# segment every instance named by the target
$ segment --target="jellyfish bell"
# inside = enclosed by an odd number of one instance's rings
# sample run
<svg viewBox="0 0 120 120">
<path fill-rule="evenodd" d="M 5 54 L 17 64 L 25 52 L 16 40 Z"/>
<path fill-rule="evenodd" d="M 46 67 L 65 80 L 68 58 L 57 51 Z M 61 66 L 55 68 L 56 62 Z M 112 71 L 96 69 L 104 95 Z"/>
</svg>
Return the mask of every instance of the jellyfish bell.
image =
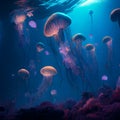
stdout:
<svg viewBox="0 0 120 120">
<path fill-rule="evenodd" d="M 18 72 L 19 77 L 23 79 L 23 80 L 27 80 L 30 76 L 30 75 L 29 71 L 23 68 L 21 69 L 19 69 Z"/>
<path fill-rule="evenodd" d="M 109 36 L 105 36 L 102 40 L 103 43 L 106 44 L 109 48 L 112 44 L 112 38 Z"/>
<path fill-rule="evenodd" d="M 117 8 L 111 11 L 113 12 L 110 13 L 110 17 L 111 21 L 116 22 L 117 21 L 119 25 L 120 28 L 120 8 Z"/>
<path fill-rule="evenodd" d="M 67 28 L 71 23 L 71 21 L 70 17 L 65 14 L 60 12 L 55 12 L 57 13 L 53 13 L 47 20 L 44 26 L 44 34 L 46 37 L 50 37 L 54 36 L 54 38 L 60 42 L 64 41 L 65 37 L 64 39 L 64 34 L 63 30 Z"/>
<path fill-rule="evenodd" d="M 104 81 L 107 81 L 108 80 L 108 76 L 106 75 L 104 75 L 100 78 Z"/>
<path fill-rule="evenodd" d="M 75 42 L 77 47 L 82 44 L 82 42 L 86 40 L 86 38 L 83 34 L 79 33 L 75 34 L 72 38 L 72 41 Z"/>
<path fill-rule="evenodd" d="M 57 71 L 54 67 L 50 66 L 47 66 L 43 67 L 40 71 L 40 73 L 45 77 L 51 77 L 57 74 Z"/>
<path fill-rule="evenodd" d="M 89 12 L 90 16 L 92 16 L 94 12 L 92 11 L 94 10 L 90 10 Z"/>
<path fill-rule="evenodd" d="M 24 9 L 16 9 L 18 10 L 14 10 L 11 14 L 12 16 L 12 20 L 11 21 L 15 23 L 18 31 L 20 33 L 18 34 L 23 34 L 23 24 L 26 19 L 26 14 Z"/>
<path fill-rule="evenodd" d="M 32 21 L 28 21 L 30 22 L 28 23 L 31 28 L 37 28 L 37 25 L 35 21 L 34 20 L 30 20 Z"/>
<path fill-rule="evenodd" d="M 53 97 L 54 96 L 57 94 L 57 90 L 53 89 L 50 91 L 50 93 Z"/>
<path fill-rule="evenodd" d="M 94 53 L 95 49 L 95 48 L 93 44 L 87 44 L 85 47 L 86 50 L 91 52 L 92 50 Z"/>
<path fill-rule="evenodd" d="M 40 42 L 39 41 L 36 45 L 37 52 L 39 52 L 43 51 L 45 47 L 44 43 Z"/>
</svg>

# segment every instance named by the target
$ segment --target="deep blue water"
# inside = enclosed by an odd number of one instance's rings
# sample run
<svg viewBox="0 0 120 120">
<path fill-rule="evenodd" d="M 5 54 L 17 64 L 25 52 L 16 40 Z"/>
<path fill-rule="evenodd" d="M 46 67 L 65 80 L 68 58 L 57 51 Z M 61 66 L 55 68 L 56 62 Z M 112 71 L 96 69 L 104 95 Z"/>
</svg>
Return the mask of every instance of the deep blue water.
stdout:
<svg viewBox="0 0 120 120">
<path fill-rule="evenodd" d="M 46 100 L 58 103 L 63 102 L 68 99 L 73 99 L 78 100 L 81 98 L 81 94 L 85 91 L 89 91 L 97 94 L 98 89 L 103 85 L 107 85 L 115 89 L 118 78 L 120 75 L 120 29 L 118 23 L 110 21 L 110 14 L 113 9 L 120 7 L 118 0 L 114 1 L 110 1 L 106 0 L 106 1 L 96 3 L 85 6 L 76 6 L 72 11 L 66 14 L 71 18 L 71 23 L 69 27 L 64 30 L 65 40 L 65 46 L 69 48 L 69 55 L 66 57 L 61 55 L 59 51 L 60 46 L 56 40 L 52 37 L 46 37 L 43 33 L 44 27 L 47 17 L 43 19 L 37 19 L 33 17 L 27 18 L 23 25 L 23 30 L 21 35 L 16 28 L 14 23 L 12 23 L 10 18 L 4 19 L 6 20 L 1 20 L 0 25 L 0 73 L 1 73 L 0 78 L 1 83 L 0 86 L 0 103 L 5 104 L 15 100 L 17 107 L 21 107 L 29 106 L 31 98 L 36 99 L 30 104 L 34 106 L 41 102 Z M 42 95 L 36 98 L 35 96 L 37 92 L 39 87 L 43 81 L 43 77 L 40 73 L 40 69 L 45 66 L 51 66 L 55 67 L 57 71 L 56 75 L 52 77 L 52 81 L 50 85 L 46 85 L 48 83 L 45 83 L 46 88 Z M 80 52 L 76 50 L 76 44 L 72 42 L 72 36 L 77 33 L 81 33 L 87 38 L 82 44 L 82 51 Z M 30 76 L 27 80 L 21 79 L 17 72 L 22 68 L 28 69 Z M 112 44 L 108 50 L 106 45 L 102 43 L 103 36 L 112 36 Z M 94 53 L 90 54 L 85 48 L 85 44 L 92 44 L 96 47 Z M 45 46 L 43 51 L 37 53 L 36 46 L 37 42 L 42 42 Z M 37 26 L 36 28 L 29 27 L 28 21 L 33 20 L 36 22 Z M 69 64 L 65 63 L 65 59 L 68 57 L 73 62 Z M 57 92 L 56 95 L 51 95 L 50 93 L 54 88 Z M 102 80 L 102 75 L 107 76 L 107 80 Z M 93 11 L 92 20 L 89 12 L 91 10 Z M 25 94 L 26 92 L 31 93 L 26 98 Z M 112 51 L 108 55 L 109 49 Z"/>
</svg>

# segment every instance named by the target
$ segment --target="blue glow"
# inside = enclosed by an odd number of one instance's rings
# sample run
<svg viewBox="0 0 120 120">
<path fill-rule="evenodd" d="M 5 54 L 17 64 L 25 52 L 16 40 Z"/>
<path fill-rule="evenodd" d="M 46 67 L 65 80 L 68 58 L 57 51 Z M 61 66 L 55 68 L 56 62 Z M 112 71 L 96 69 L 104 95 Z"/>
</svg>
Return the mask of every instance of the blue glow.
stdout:
<svg viewBox="0 0 120 120">
<path fill-rule="evenodd" d="M 106 0 L 87 0 L 85 1 L 78 6 L 87 6 L 92 4 L 99 3 L 104 1 Z"/>
</svg>

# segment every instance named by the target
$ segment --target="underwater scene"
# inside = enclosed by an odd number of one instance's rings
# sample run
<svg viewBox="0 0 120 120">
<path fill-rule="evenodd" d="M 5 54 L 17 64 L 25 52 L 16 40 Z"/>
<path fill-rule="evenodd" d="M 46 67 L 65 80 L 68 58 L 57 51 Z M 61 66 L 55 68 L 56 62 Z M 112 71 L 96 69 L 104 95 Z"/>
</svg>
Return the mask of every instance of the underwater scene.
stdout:
<svg viewBox="0 0 120 120">
<path fill-rule="evenodd" d="M 55 120 L 120 120 L 120 45 L 120 0 L 34 0 L 14 0 L 11 2 L 4 2 L 5 5 L 1 6 L 0 19 L 0 93 L 0 120 L 46 120 L 50 119 Z M 34 115 L 30 117 L 30 114 L 36 114 Z M 54 113 L 56 116 L 52 117 Z"/>
</svg>

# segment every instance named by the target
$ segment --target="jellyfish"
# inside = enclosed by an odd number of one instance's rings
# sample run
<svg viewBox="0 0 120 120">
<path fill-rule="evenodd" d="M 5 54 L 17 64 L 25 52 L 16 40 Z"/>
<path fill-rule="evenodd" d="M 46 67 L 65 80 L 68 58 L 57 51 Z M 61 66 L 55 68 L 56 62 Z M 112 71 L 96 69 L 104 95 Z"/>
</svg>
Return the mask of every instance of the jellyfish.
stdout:
<svg viewBox="0 0 120 120">
<path fill-rule="evenodd" d="M 45 47 L 44 43 L 40 42 L 38 42 L 36 46 L 37 52 L 39 52 L 43 51 Z"/>
<path fill-rule="evenodd" d="M 57 90 L 53 89 L 50 91 L 50 93 L 53 99 L 53 102 L 57 101 L 56 100 Z"/>
<path fill-rule="evenodd" d="M 95 56 L 95 46 L 92 44 L 87 44 L 85 47 L 85 48 L 91 56 L 93 59 Z"/>
<path fill-rule="evenodd" d="M 90 10 L 89 13 L 91 21 L 91 24 L 89 37 L 92 39 L 93 37 L 93 10 Z"/>
<path fill-rule="evenodd" d="M 108 76 L 107 75 L 103 75 L 101 78 L 103 85 L 107 82 L 105 81 L 108 81 Z"/>
<path fill-rule="evenodd" d="M 30 76 L 29 71 L 23 68 L 18 70 L 18 74 L 20 77 L 21 78 L 24 80 L 27 80 Z"/>
<path fill-rule="evenodd" d="M 47 89 L 52 83 L 53 76 L 57 74 L 57 70 L 52 66 L 46 66 L 42 68 L 41 68 L 40 72 L 43 76 L 43 78 L 42 82 L 39 87 L 37 92 L 37 96 L 41 96 Z"/>
<path fill-rule="evenodd" d="M 32 21 L 28 21 L 30 22 L 28 23 L 31 28 L 37 28 L 37 25 L 35 21 L 34 20 L 30 20 Z"/>
<path fill-rule="evenodd" d="M 113 65 L 112 58 L 112 37 L 108 36 L 104 36 L 106 37 L 103 37 L 102 41 L 105 45 L 106 43 L 107 49 L 107 60 L 105 66 L 110 76 L 110 80 L 111 82 L 110 83 L 114 82 L 113 81 L 114 77 L 112 66 L 113 66 L 112 63 Z M 112 85 L 113 84 L 111 84 L 111 85 Z"/>
<path fill-rule="evenodd" d="M 52 37 L 52 35 L 55 39 L 56 40 L 60 43 L 64 43 L 65 39 L 64 32 L 63 30 L 67 28 L 71 23 L 71 21 L 70 17 L 65 14 L 60 12 L 55 12 L 57 13 L 53 13 L 47 20 L 44 26 L 44 35 L 47 37 Z"/>
<path fill-rule="evenodd" d="M 87 56 L 89 67 L 90 67 L 89 71 L 89 75 L 90 81 L 91 79 L 93 83 L 92 83 L 94 87 L 94 90 L 96 90 L 98 86 L 98 81 L 99 83 L 98 79 L 99 81 L 99 76 L 98 63 L 96 57 L 95 50 L 95 46 L 92 44 L 88 44 L 85 46 L 86 52 L 87 50 L 87 55 L 89 56 Z"/>
<path fill-rule="evenodd" d="M 13 10 L 12 17 L 12 23 L 13 21 L 16 25 L 16 27 L 20 35 L 24 34 L 23 33 L 23 24 L 26 19 L 26 15 L 24 10 L 23 9 L 19 9 L 14 11 Z"/>
<path fill-rule="evenodd" d="M 111 21 L 116 22 L 118 22 L 120 28 L 120 8 L 117 8 L 111 11 L 113 12 L 110 13 L 110 17 Z"/>
<path fill-rule="evenodd" d="M 82 46 L 82 42 L 86 40 L 86 38 L 83 34 L 79 33 L 75 34 L 72 38 L 73 42 L 75 42 L 76 46 L 76 48 L 78 48 Z"/>
<path fill-rule="evenodd" d="M 23 80 L 25 80 L 26 84 L 25 82 L 26 88 L 26 92 L 29 92 L 28 87 L 28 80 L 30 76 L 30 75 L 29 71 L 23 68 L 22 68 L 18 70 L 18 76 Z"/>
<path fill-rule="evenodd" d="M 107 36 L 103 37 L 102 41 L 105 45 L 106 44 L 108 51 L 108 59 L 106 64 L 108 69 L 110 69 L 110 68 L 112 64 L 112 38 L 110 36 Z"/>
</svg>

